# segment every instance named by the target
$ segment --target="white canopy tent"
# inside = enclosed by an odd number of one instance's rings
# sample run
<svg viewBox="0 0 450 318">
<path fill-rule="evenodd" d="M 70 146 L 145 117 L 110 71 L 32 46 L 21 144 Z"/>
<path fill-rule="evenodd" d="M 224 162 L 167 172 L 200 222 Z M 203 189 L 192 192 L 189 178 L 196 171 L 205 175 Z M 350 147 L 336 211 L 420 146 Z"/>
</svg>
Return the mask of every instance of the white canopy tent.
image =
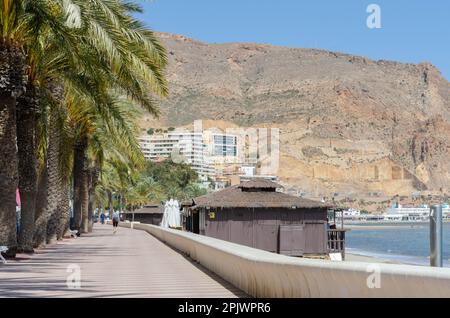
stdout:
<svg viewBox="0 0 450 318">
<path fill-rule="evenodd" d="M 178 201 L 176 200 L 171 199 L 165 203 L 165 205 L 163 217 L 160 226 L 166 228 L 173 227 L 171 228 L 177 227 L 181 227 L 181 219 L 179 205 Z"/>
</svg>

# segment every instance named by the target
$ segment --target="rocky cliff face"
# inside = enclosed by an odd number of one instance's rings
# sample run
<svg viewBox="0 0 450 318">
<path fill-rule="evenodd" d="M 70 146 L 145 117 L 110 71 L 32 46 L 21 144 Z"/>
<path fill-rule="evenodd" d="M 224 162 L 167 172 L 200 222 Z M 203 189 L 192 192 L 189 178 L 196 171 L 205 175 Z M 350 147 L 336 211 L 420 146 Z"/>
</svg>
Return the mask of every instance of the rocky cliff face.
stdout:
<svg viewBox="0 0 450 318">
<path fill-rule="evenodd" d="M 170 65 L 168 70 L 171 92 L 170 99 L 161 102 L 162 116 L 159 121 L 147 118 L 142 125 L 155 127 L 159 124 L 167 126 L 177 126 L 191 123 L 196 119 L 209 119 L 246 126 L 281 127 L 281 165 L 279 173 L 282 182 L 293 188 L 307 192 L 325 195 L 336 192 L 346 196 L 378 196 L 409 195 L 416 191 L 435 191 L 445 193 L 449 190 L 450 168 L 450 85 L 434 66 L 426 63 L 417 65 L 383 61 L 374 61 L 361 57 L 318 50 L 281 47 L 266 45 L 237 43 L 225 44 L 207 44 L 176 35 L 159 34 L 169 51 Z"/>
</svg>

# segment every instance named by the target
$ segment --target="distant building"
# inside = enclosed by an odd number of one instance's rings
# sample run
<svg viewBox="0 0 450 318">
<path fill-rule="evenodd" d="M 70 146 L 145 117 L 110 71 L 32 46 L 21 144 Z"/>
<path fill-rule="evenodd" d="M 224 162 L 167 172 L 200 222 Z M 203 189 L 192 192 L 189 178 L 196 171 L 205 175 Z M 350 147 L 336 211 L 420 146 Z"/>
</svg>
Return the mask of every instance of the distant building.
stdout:
<svg viewBox="0 0 450 318">
<path fill-rule="evenodd" d="M 429 221 L 430 209 L 429 207 L 403 207 L 399 204 L 387 210 L 388 211 L 384 215 L 385 220 L 390 220 L 411 221 Z M 443 217 L 447 219 L 450 215 L 450 208 L 444 206 L 442 210 Z"/>
<path fill-rule="evenodd" d="M 174 131 L 168 133 L 142 136 L 138 139 L 145 158 L 152 161 L 158 161 L 171 158 L 175 162 L 183 162 L 191 166 L 193 170 L 197 172 L 202 181 L 207 181 L 208 177 L 212 177 L 215 175 L 215 171 L 209 160 L 205 145 L 203 141 L 203 134 L 199 133 L 182 131 Z"/>
<path fill-rule="evenodd" d="M 148 135 L 139 137 L 139 142 L 140 146 L 145 158 L 148 160 L 156 161 L 162 158 L 169 158 L 172 152 L 174 147 L 178 141 L 172 138 L 170 138 L 166 135 Z"/>
<path fill-rule="evenodd" d="M 256 167 L 254 166 L 241 166 L 239 170 L 245 176 L 252 176 L 256 175 Z"/>
<path fill-rule="evenodd" d="M 349 220 L 358 220 L 361 215 L 361 211 L 356 209 L 350 208 L 346 210 L 344 210 L 342 211 L 344 219 Z"/>
<path fill-rule="evenodd" d="M 231 176 L 230 178 L 230 182 L 231 186 L 237 185 L 243 182 L 244 182 L 257 179 L 270 181 L 275 182 L 277 182 L 277 176 L 263 175 L 238 175 L 234 176 Z"/>
<path fill-rule="evenodd" d="M 176 131 L 168 133 L 168 137 L 177 141 L 175 148 L 174 155 L 178 150 L 184 162 L 190 165 L 198 174 L 202 181 L 207 181 L 208 178 L 213 178 L 215 174 L 215 170 L 208 155 L 207 146 L 204 142 L 203 133 L 199 132 L 179 132 Z"/>
<path fill-rule="evenodd" d="M 216 189 L 221 189 L 233 183 L 230 178 L 236 176 L 242 176 L 242 180 L 238 178 L 238 182 L 257 176 L 257 169 L 259 152 L 258 147 L 259 138 L 249 138 L 241 135 L 236 130 L 236 134 L 230 133 L 224 133 L 220 130 L 216 128 L 193 132 L 185 129 L 180 128 L 170 132 L 140 136 L 139 142 L 145 158 L 157 162 L 170 158 L 175 162 L 182 161 L 190 165 L 198 174 L 201 180 L 206 182 L 210 179 L 216 183 Z M 276 181 L 276 176 L 260 176 L 271 180 Z M 260 167 L 265 166 L 271 161 L 266 158 Z"/>
<path fill-rule="evenodd" d="M 213 134 L 212 139 L 211 148 L 212 146 L 211 152 L 211 156 L 213 157 L 226 158 L 231 158 L 232 162 L 238 157 L 237 136 L 232 135 L 220 134 Z"/>
<path fill-rule="evenodd" d="M 230 184 L 229 179 L 230 176 L 238 174 L 239 168 L 241 164 L 239 156 L 240 152 L 238 141 L 238 137 L 235 135 L 223 133 L 216 129 L 204 130 L 204 139 L 207 149 L 210 163 L 214 166 L 215 172 L 215 176 L 216 190 L 224 188 Z"/>
</svg>

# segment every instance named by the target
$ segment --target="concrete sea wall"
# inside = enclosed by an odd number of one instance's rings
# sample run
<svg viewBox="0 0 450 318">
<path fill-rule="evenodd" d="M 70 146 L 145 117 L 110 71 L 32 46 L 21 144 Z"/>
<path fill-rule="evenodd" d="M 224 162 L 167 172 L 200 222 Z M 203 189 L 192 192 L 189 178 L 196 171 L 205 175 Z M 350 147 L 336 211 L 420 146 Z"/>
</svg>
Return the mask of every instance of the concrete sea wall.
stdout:
<svg viewBox="0 0 450 318">
<path fill-rule="evenodd" d="M 356 262 L 344 262 L 296 258 L 276 254 L 228 242 L 187 232 L 162 228 L 157 226 L 137 223 L 121 223 L 120 226 L 146 231 L 168 245 L 187 255 L 192 259 L 223 278 L 250 295 L 256 297 L 412 297 L 450 297 L 450 269 L 391 264 L 376 264 Z"/>
</svg>

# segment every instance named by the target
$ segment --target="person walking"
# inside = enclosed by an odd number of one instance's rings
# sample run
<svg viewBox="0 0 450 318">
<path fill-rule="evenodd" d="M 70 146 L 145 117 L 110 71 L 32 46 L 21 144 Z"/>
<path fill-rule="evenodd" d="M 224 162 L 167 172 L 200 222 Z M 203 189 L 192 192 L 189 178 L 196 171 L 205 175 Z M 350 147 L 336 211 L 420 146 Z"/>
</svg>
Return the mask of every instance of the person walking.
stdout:
<svg viewBox="0 0 450 318">
<path fill-rule="evenodd" d="M 113 231 L 114 235 L 116 233 L 119 221 L 120 218 L 119 213 L 118 211 L 115 211 L 112 216 L 113 226 Z"/>
<path fill-rule="evenodd" d="M 101 224 L 104 224 L 105 218 L 105 214 L 102 212 L 100 216 Z"/>
</svg>

